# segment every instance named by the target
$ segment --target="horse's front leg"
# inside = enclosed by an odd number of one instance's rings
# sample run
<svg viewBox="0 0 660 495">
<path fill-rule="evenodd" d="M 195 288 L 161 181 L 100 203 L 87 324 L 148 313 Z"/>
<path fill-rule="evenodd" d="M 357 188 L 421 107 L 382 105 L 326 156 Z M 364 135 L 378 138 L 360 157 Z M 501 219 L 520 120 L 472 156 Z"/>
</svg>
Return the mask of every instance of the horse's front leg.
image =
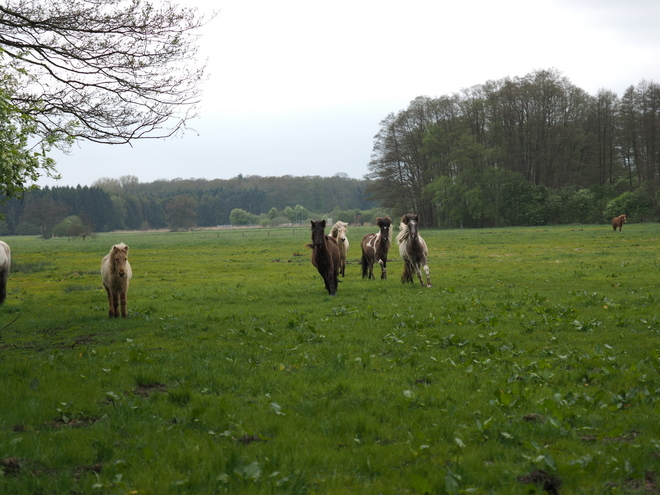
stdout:
<svg viewBox="0 0 660 495">
<path fill-rule="evenodd" d="M 119 292 L 119 301 L 121 305 L 121 313 L 122 317 L 127 317 L 127 292 L 128 291 L 124 290 Z M 118 313 L 117 311 L 117 315 L 118 317 Z"/>
<path fill-rule="evenodd" d="M 111 290 L 107 287 L 105 287 L 107 294 L 109 307 L 108 314 L 110 318 L 117 316 L 116 313 L 116 299 L 114 295 Z"/>
<path fill-rule="evenodd" d="M 386 279 L 387 277 L 386 261 L 381 259 L 379 259 L 378 262 L 381 266 L 381 279 Z"/>
<path fill-rule="evenodd" d="M 430 276 L 430 271 L 428 265 L 424 265 L 424 269 L 426 277 L 427 285 L 428 288 L 432 287 Z"/>
</svg>

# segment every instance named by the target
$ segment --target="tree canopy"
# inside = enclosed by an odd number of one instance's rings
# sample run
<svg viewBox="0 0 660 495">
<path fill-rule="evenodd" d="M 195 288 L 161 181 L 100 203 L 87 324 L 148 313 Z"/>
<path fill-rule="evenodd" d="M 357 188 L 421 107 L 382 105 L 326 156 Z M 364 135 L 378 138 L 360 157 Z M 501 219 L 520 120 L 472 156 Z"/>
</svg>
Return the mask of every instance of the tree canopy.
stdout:
<svg viewBox="0 0 660 495">
<path fill-rule="evenodd" d="M 372 159 L 369 165 L 371 182 L 368 192 L 396 215 L 412 211 L 419 213 L 425 226 L 454 226 L 477 227 L 603 221 L 605 216 L 634 213 L 635 220 L 649 220 L 660 216 L 660 85 L 644 81 L 628 89 L 620 99 L 612 91 L 601 90 L 593 97 L 554 70 L 539 70 L 525 76 L 492 81 L 449 95 L 436 98 L 418 97 L 405 109 L 384 119 L 374 140 Z M 634 191 L 623 212 L 611 201 L 627 191 Z"/>
<path fill-rule="evenodd" d="M 126 144 L 138 139 L 167 137 L 182 129 L 187 121 L 195 115 L 195 108 L 200 99 L 200 84 L 204 75 L 204 66 L 197 61 L 197 30 L 206 22 L 196 9 L 181 7 L 169 0 L 153 3 L 142 0 L 73 0 L 62 2 L 43 0 L 6 0 L 0 7 L 0 95 L 6 103 L 14 123 L 20 121 L 24 124 L 23 133 L 45 145 L 38 149 L 42 156 L 54 145 L 64 147 L 78 139 L 107 144 Z M 26 155 L 22 173 L 13 176 L 2 173 L 0 185 L 9 196 L 22 190 L 26 180 L 52 171 L 53 162 L 33 163 Z M 20 153 L 27 149 L 26 142 L 19 140 L 15 146 Z M 0 166 L 4 169 L 8 166 L 5 158 L 0 158 Z"/>
</svg>

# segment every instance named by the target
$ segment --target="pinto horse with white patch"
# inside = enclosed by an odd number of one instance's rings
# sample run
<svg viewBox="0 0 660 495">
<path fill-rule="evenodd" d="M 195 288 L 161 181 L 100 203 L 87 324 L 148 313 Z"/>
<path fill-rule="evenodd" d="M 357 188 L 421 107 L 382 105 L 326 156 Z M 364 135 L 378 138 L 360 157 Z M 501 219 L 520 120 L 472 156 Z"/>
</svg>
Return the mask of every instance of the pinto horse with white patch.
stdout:
<svg viewBox="0 0 660 495">
<path fill-rule="evenodd" d="M 417 214 L 406 214 L 402 216 L 400 226 L 400 232 L 397 236 L 397 242 L 399 245 L 399 251 L 404 263 L 404 270 L 401 279 L 401 283 L 413 283 L 415 273 L 417 276 L 423 288 L 422 268 L 426 276 L 426 287 L 431 287 L 430 272 L 427 264 L 428 250 L 426 243 L 418 231 L 418 226 L 419 218 Z"/>
<path fill-rule="evenodd" d="M 340 257 L 339 262 L 339 272 L 343 278 L 345 274 L 346 261 L 349 246 L 349 242 L 347 236 L 347 229 L 348 223 L 340 221 L 337 221 L 333 226 L 331 230 L 330 235 L 336 240 L 339 250 Z"/>
<path fill-rule="evenodd" d="M 107 293 L 109 305 L 109 318 L 119 317 L 119 308 L 121 304 L 121 317 L 127 317 L 127 294 L 130 281 L 132 277 L 132 270 L 128 258 L 128 245 L 121 243 L 113 246 L 108 254 L 102 259 L 101 270 L 103 285 Z"/>
<path fill-rule="evenodd" d="M 373 270 L 374 263 L 378 263 L 381 267 L 381 279 L 387 279 L 387 272 L 386 268 L 388 251 L 391 245 L 391 218 L 389 217 L 378 217 L 375 222 L 380 229 L 378 233 L 365 235 L 361 242 L 362 252 L 361 264 L 362 270 L 362 278 L 374 279 Z"/>
<path fill-rule="evenodd" d="M 317 269 L 324 281 L 325 287 L 331 297 L 336 295 L 338 283 L 339 259 L 340 255 L 336 240 L 333 237 L 325 235 L 326 220 L 319 220 L 317 221 L 311 221 L 311 235 L 312 243 L 305 246 L 312 249 L 311 262 Z"/>
<path fill-rule="evenodd" d="M 612 218 L 612 227 L 615 232 L 618 226 L 620 232 L 624 223 L 627 223 L 627 219 L 625 214 L 624 214 L 617 217 Z"/>
<path fill-rule="evenodd" d="M 4 242 L 0 240 L 0 304 L 4 303 L 7 294 L 6 290 L 8 278 L 10 270 L 11 260 L 11 251 L 8 245 Z"/>
</svg>

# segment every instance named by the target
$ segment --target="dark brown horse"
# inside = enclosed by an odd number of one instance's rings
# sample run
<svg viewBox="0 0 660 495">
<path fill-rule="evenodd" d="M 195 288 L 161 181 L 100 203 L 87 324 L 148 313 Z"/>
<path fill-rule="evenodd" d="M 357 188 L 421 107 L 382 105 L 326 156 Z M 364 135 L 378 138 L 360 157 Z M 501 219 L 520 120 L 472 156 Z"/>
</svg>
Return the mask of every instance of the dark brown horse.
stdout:
<svg viewBox="0 0 660 495">
<path fill-rule="evenodd" d="M 419 218 L 417 214 L 406 214 L 401 217 L 400 232 L 397 237 L 397 242 L 399 245 L 399 251 L 404 263 L 404 270 L 401 279 L 401 283 L 414 283 L 414 277 L 416 274 L 423 288 L 422 268 L 426 276 L 426 287 L 431 287 L 431 283 L 429 269 L 427 263 L 428 249 L 424 240 L 418 231 L 418 226 Z"/>
<path fill-rule="evenodd" d="M 381 230 L 375 234 L 368 234 L 364 236 L 361 243 L 362 251 L 361 265 L 363 278 L 374 279 L 373 270 L 374 263 L 380 264 L 381 268 L 381 279 L 387 279 L 387 272 L 386 268 L 388 251 L 391 244 L 391 217 L 378 217 L 375 222 Z"/>
<path fill-rule="evenodd" d="M 618 226 L 620 232 L 624 223 L 627 223 L 627 219 L 625 214 L 624 214 L 617 217 L 612 218 L 612 227 L 615 232 Z"/>
<path fill-rule="evenodd" d="M 336 240 L 329 236 L 325 235 L 326 220 L 320 220 L 318 221 L 311 221 L 311 235 L 312 243 L 305 245 L 312 249 L 311 262 L 317 269 L 324 281 L 326 289 L 331 296 L 336 295 L 338 283 L 338 276 L 340 260 L 340 255 Z"/>
</svg>

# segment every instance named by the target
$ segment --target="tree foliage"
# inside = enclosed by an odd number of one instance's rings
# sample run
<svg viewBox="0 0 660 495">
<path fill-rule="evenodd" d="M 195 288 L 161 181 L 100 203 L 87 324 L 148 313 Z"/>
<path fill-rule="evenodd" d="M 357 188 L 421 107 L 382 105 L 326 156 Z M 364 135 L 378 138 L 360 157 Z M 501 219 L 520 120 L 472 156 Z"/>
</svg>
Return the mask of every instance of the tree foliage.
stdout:
<svg viewBox="0 0 660 495">
<path fill-rule="evenodd" d="M 395 213 L 418 212 L 426 226 L 487 226 L 602 221 L 607 201 L 627 190 L 645 189 L 639 196 L 651 199 L 651 208 L 637 208 L 648 219 L 659 210 L 656 199 L 660 184 L 660 85 L 644 82 L 627 90 L 621 99 L 610 91 L 602 90 L 595 96 L 589 95 L 554 70 L 539 70 L 526 76 L 487 82 L 453 95 L 436 98 L 418 97 L 405 109 L 384 119 L 375 138 L 370 169 L 370 194 Z"/>
<path fill-rule="evenodd" d="M 3 142 L 11 153 L 0 156 L 0 186 L 9 197 L 26 189 L 27 183 L 51 172 L 54 164 L 44 155 L 53 144 L 64 148 L 76 139 L 111 144 L 125 144 L 137 139 L 169 136 L 181 129 L 194 114 L 199 98 L 204 69 L 197 61 L 197 30 L 206 21 L 194 9 L 181 7 L 169 0 L 153 3 L 142 0 L 78 0 L 53 2 L 44 0 L 6 0 L 0 7 L 0 125 L 4 133 L 14 134 L 17 139 Z M 25 139 L 39 139 L 43 144 L 40 155 L 26 151 Z"/>
<path fill-rule="evenodd" d="M 375 204 L 363 198 L 367 180 L 341 179 L 341 187 L 337 188 L 337 178 L 304 177 L 251 177 L 226 180 L 187 180 L 157 181 L 153 183 L 140 183 L 137 177 L 129 175 L 117 179 L 103 178 L 90 187 L 51 187 L 27 192 L 22 199 L 12 198 L 0 203 L 0 214 L 5 216 L 4 226 L 0 221 L 0 232 L 12 234 L 40 232 L 47 238 L 52 234 L 66 236 L 64 226 L 54 232 L 53 228 L 73 215 L 77 216 L 95 232 L 105 232 L 114 230 L 181 229 L 231 224 L 230 213 L 236 208 L 247 211 L 252 225 L 276 226 L 287 223 L 303 223 L 313 216 L 320 217 L 340 205 L 353 215 L 355 211 L 367 212 Z M 321 207 L 312 213 L 304 204 L 306 200 L 314 196 L 319 187 L 328 192 L 313 203 Z M 50 212 L 39 206 L 49 201 L 58 206 Z M 51 220 L 46 213 L 55 213 Z M 282 188 L 291 194 L 281 194 Z M 365 212 L 365 221 L 370 218 Z"/>
</svg>

